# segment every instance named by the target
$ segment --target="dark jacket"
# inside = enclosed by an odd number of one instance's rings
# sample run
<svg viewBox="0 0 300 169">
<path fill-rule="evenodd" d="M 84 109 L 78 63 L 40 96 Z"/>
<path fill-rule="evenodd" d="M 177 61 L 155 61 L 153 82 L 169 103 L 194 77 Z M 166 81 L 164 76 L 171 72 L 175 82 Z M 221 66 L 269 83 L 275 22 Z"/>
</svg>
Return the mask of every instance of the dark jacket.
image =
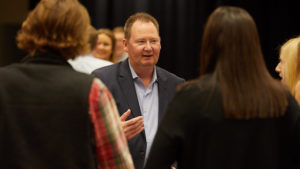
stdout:
<svg viewBox="0 0 300 169">
<path fill-rule="evenodd" d="M 88 97 L 93 77 L 81 73 L 75 72 L 62 56 L 52 53 L 40 53 L 23 63 L 10 65 L 0 69 L 0 154 L 1 168 L 6 169 L 87 169 L 96 168 L 96 164 L 93 150 L 94 148 L 92 143 L 93 133 L 91 122 L 88 112 Z"/>
<path fill-rule="evenodd" d="M 300 160 L 300 110 L 298 104 L 291 94 L 287 93 L 288 106 L 284 116 L 276 118 L 255 118 L 247 120 L 229 119 L 224 117 L 224 113 L 220 88 L 215 82 L 211 83 L 212 77 L 208 76 L 184 86 L 175 96 L 167 110 L 166 114 L 159 127 L 147 162 L 146 169 L 167 169 L 175 161 L 177 161 L 178 169 L 290 169 L 299 168 Z M 226 99 L 226 95 L 222 98 Z"/>
<path fill-rule="evenodd" d="M 123 61 L 116 64 L 105 67 L 95 70 L 92 74 L 101 79 L 109 89 L 115 99 L 120 115 L 127 111 L 127 109 L 131 109 L 131 115 L 127 118 L 130 119 L 141 115 L 140 107 L 139 105 L 133 80 L 129 65 L 128 59 Z M 183 82 L 184 80 L 171 73 L 157 66 L 156 68 L 157 74 L 158 87 L 159 99 L 159 119 L 161 119 L 164 113 L 165 108 L 174 95 L 177 85 Z M 129 141 L 129 147 L 134 163 L 136 169 L 142 169 L 144 165 L 144 161 L 146 149 L 146 140 L 144 131 Z"/>
</svg>

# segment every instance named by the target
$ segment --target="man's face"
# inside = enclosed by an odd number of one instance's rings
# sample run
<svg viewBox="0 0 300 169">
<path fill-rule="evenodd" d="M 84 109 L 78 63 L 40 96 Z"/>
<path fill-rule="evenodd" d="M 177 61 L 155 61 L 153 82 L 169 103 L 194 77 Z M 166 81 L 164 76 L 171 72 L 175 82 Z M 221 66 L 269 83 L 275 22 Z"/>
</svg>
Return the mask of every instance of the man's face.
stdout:
<svg viewBox="0 0 300 169">
<path fill-rule="evenodd" d="M 130 63 L 133 68 L 139 68 L 154 67 L 154 66 L 158 61 L 159 56 L 161 48 L 160 39 L 158 32 L 156 28 L 152 22 L 145 22 L 138 21 L 134 22 L 131 28 L 131 35 L 128 39 L 123 41 L 125 48 L 124 48 L 127 53 L 128 51 L 129 59 Z"/>
</svg>

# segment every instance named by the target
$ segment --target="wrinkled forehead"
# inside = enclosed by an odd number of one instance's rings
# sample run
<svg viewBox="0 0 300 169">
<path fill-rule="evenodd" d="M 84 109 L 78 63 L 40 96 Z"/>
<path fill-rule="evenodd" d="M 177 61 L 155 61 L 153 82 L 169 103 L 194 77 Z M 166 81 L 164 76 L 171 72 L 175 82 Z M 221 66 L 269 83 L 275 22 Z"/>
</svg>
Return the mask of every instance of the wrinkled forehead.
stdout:
<svg viewBox="0 0 300 169">
<path fill-rule="evenodd" d="M 152 22 L 135 22 L 133 26 L 132 26 L 130 39 L 143 38 L 148 38 L 146 37 L 153 39 L 153 38 L 158 39 L 160 39 L 158 32 L 156 28 Z"/>
</svg>

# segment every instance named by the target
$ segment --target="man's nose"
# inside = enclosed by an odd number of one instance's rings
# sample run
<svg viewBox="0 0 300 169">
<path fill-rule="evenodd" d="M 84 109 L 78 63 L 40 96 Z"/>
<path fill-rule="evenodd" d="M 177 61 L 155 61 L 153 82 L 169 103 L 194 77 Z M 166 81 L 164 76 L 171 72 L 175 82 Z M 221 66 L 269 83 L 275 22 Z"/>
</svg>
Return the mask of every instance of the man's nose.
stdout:
<svg viewBox="0 0 300 169">
<path fill-rule="evenodd" d="M 145 45 L 145 49 L 147 50 L 151 50 L 152 49 L 151 44 L 148 40 Z"/>
</svg>

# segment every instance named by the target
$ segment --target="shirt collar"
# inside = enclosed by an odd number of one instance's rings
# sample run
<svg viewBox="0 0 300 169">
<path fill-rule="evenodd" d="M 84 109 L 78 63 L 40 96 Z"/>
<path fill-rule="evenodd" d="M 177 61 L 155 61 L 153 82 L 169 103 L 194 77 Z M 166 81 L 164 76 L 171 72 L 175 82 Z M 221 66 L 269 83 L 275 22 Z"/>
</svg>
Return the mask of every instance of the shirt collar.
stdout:
<svg viewBox="0 0 300 169">
<path fill-rule="evenodd" d="M 130 64 L 129 59 L 128 60 L 129 66 L 132 76 L 133 80 L 134 79 L 140 78 L 136 73 Z M 157 81 L 157 77 L 156 66 L 154 66 L 154 71 L 151 83 L 156 82 Z"/>
</svg>

